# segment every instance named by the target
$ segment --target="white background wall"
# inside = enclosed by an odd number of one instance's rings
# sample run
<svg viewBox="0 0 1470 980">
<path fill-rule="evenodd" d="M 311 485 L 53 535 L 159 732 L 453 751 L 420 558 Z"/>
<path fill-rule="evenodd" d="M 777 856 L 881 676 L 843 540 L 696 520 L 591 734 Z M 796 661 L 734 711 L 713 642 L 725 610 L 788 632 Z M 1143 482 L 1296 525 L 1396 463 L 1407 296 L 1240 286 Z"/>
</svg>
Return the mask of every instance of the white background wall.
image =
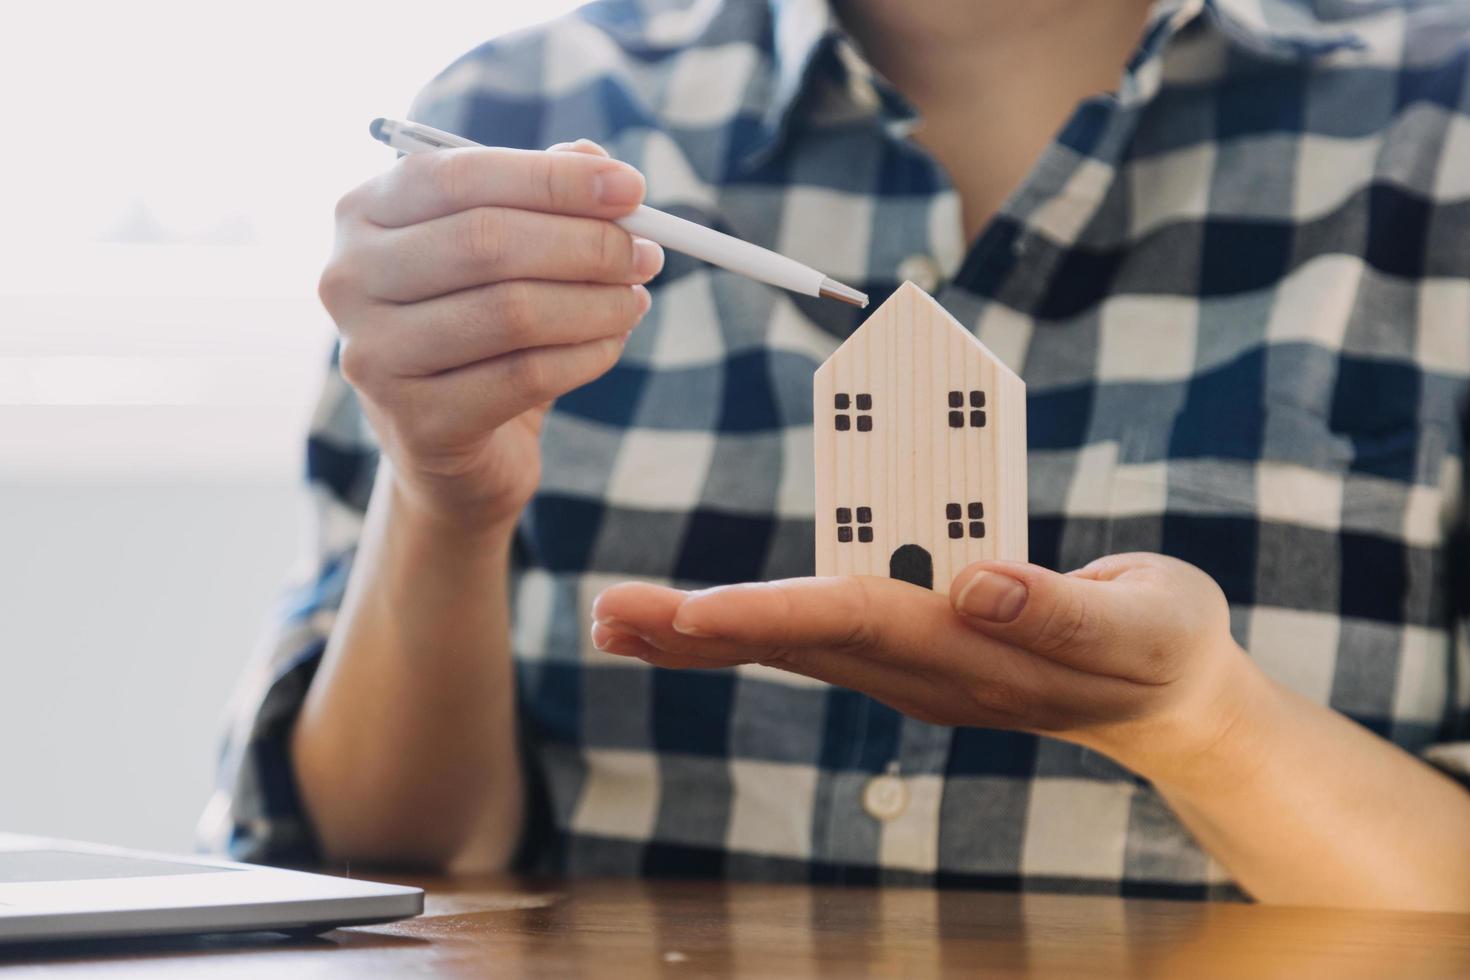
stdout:
<svg viewBox="0 0 1470 980">
<path fill-rule="evenodd" d="M 143 0 L 127 4 L 35 5 L 7 17 L 0 48 L 7 142 L 0 173 L 0 829 L 184 850 L 211 784 L 220 710 L 263 625 L 296 549 L 301 438 L 333 329 L 314 299 L 315 280 L 330 245 L 332 204 L 340 193 L 390 163 L 393 155 L 365 135 L 371 117 L 403 113 L 417 89 L 451 59 L 489 37 L 569 10 L 574 0 L 494 0 L 476 3 L 260 2 L 243 7 Z"/>
</svg>

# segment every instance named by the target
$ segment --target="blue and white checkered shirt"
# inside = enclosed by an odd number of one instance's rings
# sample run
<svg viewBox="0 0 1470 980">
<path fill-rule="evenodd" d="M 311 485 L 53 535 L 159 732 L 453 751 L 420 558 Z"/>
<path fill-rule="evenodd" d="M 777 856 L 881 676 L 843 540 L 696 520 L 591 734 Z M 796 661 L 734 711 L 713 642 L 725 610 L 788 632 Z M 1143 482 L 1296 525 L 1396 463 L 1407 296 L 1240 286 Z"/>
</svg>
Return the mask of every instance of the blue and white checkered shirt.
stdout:
<svg viewBox="0 0 1470 980">
<path fill-rule="evenodd" d="M 1116 92 L 1084 101 L 1017 191 L 969 247 L 956 191 L 937 162 L 910 139 L 914 110 L 867 66 L 821 0 L 602 0 L 548 26 L 482 45 L 428 85 L 415 116 L 482 142 L 534 148 L 586 135 L 647 174 L 651 203 L 797 258 L 883 299 L 905 278 L 916 279 L 1027 382 L 1032 560 L 1065 571 L 1108 553 L 1155 550 L 1197 564 L 1225 589 L 1236 637 L 1274 679 L 1451 768 L 1470 739 L 1470 570 L 1461 491 L 1470 372 L 1470 4 L 1363 0 L 1161 0 Z M 857 310 L 783 293 L 671 253 L 647 318 L 607 376 L 560 399 L 545 423 L 543 480 L 520 525 L 514 551 L 512 638 L 531 807 L 525 866 L 561 874 L 699 875 L 1064 889 L 1185 896 L 1234 895 L 1233 886 L 1148 785 L 1097 753 L 1024 733 L 923 725 L 856 693 L 758 666 L 726 672 L 665 672 L 590 647 L 589 603 L 602 587 L 631 577 L 687 588 L 813 572 L 812 372 L 860 322 Z M 286 739 L 334 621 L 375 472 L 376 446 L 350 388 L 331 371 L 307 446 L 318 568 L 285 608 L 271 648 L 242 688 L 207 829 L 215 844 L 255 860 L 310 860 L 315 845 L 292 779 Z M 884 773 L 903 784 L 876 805 L 864 788 Z"/>
</svg>

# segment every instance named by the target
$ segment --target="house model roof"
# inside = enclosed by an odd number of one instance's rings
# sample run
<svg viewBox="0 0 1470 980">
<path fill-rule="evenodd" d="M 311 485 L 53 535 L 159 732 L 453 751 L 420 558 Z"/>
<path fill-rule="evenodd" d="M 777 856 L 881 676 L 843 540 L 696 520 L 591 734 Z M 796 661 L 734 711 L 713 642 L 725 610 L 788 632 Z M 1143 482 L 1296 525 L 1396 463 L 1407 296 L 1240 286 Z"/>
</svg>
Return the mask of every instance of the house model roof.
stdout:
<svg viewBox="0 0 1470 980">
<path fill-rule="evenodd" d="M 814 452 L 816 503 L 816 570 L 818 575 L 865 574 L 895 577 L 946 592 L 954 574 L 975 560 L 1027 558 L 1025 386 L 1022 380 L 924 291 L 906 282 L 814 373 Z"/>
</svg>

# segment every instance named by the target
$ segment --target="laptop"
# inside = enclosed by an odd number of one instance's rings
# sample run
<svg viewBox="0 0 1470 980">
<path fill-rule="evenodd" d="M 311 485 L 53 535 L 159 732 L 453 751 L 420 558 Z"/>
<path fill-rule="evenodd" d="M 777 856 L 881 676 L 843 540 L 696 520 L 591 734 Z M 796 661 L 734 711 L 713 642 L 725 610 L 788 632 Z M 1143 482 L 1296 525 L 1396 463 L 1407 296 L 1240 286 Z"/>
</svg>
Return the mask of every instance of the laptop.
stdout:
<svg viewBox="0 0 1470 980">
<path fill-rule="evenodd" d="M 422 889 L 195 857 L 151 853 L 69 841 L 0 833 L 0 944 L 27 942 L 249 931 L 275 931 L 308 936 L 340 926 L 384 923 L 421 914 L 424 900 Z"/>
</svg>

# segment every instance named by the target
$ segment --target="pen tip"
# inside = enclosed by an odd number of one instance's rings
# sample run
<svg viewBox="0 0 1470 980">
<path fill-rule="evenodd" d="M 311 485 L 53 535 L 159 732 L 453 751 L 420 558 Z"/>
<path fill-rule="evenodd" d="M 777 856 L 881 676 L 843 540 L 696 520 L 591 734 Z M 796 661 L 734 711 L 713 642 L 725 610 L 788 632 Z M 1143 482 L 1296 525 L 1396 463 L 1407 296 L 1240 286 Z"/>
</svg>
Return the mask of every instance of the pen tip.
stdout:
<svg viewBox="0 0 1470 980">
<path fill-rule="evenodd" d="M 863 309 L 869 304 L 867 295 L 855 289 L 830 278 L 824 278 L 821 284 L 819 295 L 825 298 L 835 299 Z"/>
<path fill-rule="evenodd" d="M 385 137 L 383 133 L 384 125 L 386 122 L 385 118 L 380 117 L 375 119 L 370 123 L 369 130 L 372 136 L 379 141 L 383 141 Z"/>
</svg>

